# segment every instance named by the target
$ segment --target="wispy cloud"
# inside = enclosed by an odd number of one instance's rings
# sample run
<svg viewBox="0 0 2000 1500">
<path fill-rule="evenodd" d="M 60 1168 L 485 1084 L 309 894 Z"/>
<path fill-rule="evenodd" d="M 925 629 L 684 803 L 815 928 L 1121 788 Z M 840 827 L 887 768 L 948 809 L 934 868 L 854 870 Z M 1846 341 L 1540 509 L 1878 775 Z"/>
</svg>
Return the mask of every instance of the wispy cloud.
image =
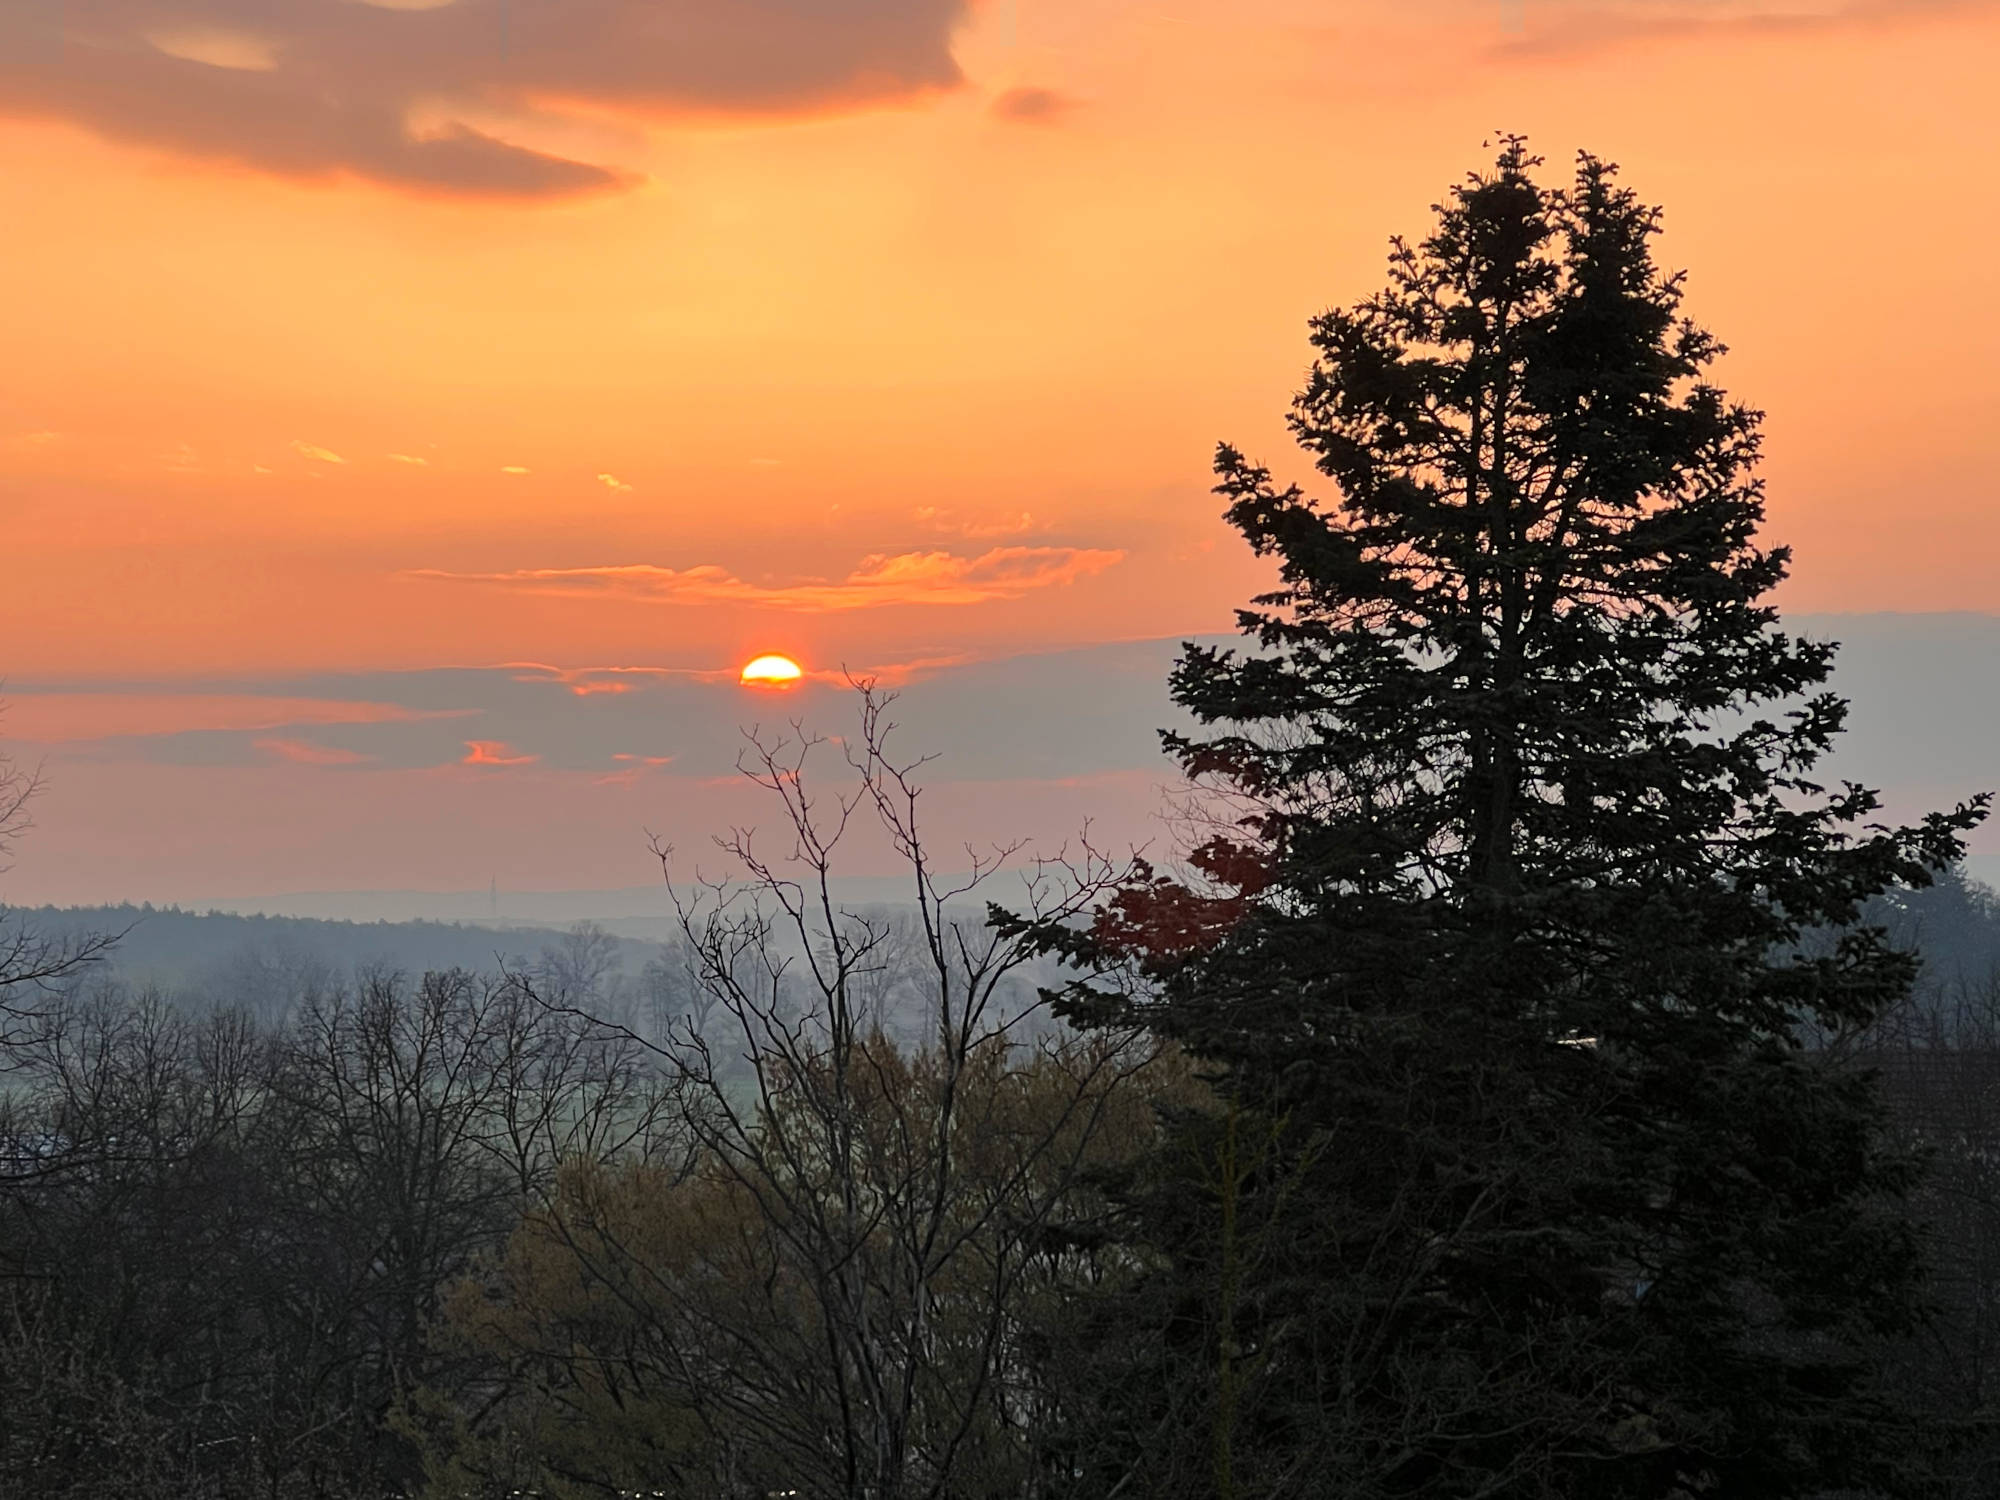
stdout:
<svg viewBox="0 0 2000 1500">
<path fill-rule="evenodd" d="M 1019 536 L 1048 529 L 1046 524 L 1027 511 L 984 517 L 963 517 L 951 510 L 925 506 L 915 510 L 911 515 L 918 523 L 936 531 L 975 540 Z"/>
<path fill-rule="evenodd" d="M 973 662 L 978 659 L 970 653 L 957 653 L 867 666 L 811 675 L 840 682 L 852 681 L 869 683 L 882 688 L 898 688 L 925 677 Z"/>
<path fill-rule="evenodd" d="M 634 487 L 609 473 L 599 473 L 596 477 L 598 481 L 617 493 L 631 493 Z"/>
<path fill-rule="evenodd" d="M 714 564 L 679 570 L 646 564 L 465 573 L 431 569 L 410 570 L 405 576 L 419 579 L 495 586 L 545 595 L 634 599 L 673 604 L 742 603 L 811 613 L 831 613 L 902 605 L 963 606 L 1006 600 L 1103 572 L 1124 560 L 1124 551 L 1067 547 L 1002 547 L 969 558 L 942 551 L 869 556 L 840 582 L 812 580 L 778 586 L 751 583 Z"/>
<path fill-rule="evenodd" d="M 538 755 L 521 753 L 506 741 L 488 740 L 465 741 L 467 753 L 459 762 L 464 765 L 490 767 L 517 767 L 535 764 L 541 759 Z"/>
<path fill-rule="evenodd" d="M 343 456 L 326 448 L 300 440 L 294 440 L 290 446 L 302 456 L 314 461 L 344 466 L 346 460 Z"/>
<path fill-rule="evenodd" d="M 1000 119 L 1015 123 L 1048 124 L 1055 122 L 1075 109 L 1075 101 L 1053 90 L 1039 87 L 1017 87 L 1008 90 L 996 97 L 990 107 L 993 114 Z"/>
<path fill-rule="evenodd" d="M 1736 32 L 1791 35 L 1902 24 L 1973 8 L 1975 0 L 1801 0 L 1528 0 L 1526 28 L 1518 34 L 1497 38 L 1493 50 L 1502 55 L 1551 57 L 1587 53 L 1607 46 Z"/>
<path fill-rule="evenodd" d="M 202 731 L 260 732 L 301 725 L 398 723 L 460 716 L 474 710 L 420 709 L 385 703 L 270 696 L 184 692 L 39 692 L 14 689 L 8 694 L 7 732 L 10 738 L 43 743 L 70 743 L 125 736 L 175 734 Z"/>
<path fill-rule="evenodd" d="M 399 464 L 413 466 L 428 466 L 429 460 L 423 457 L 401 453 L 391 453 L 386 455 L 389 460 Z"/>
<path fill-rule="evenodd" d="M 582 697 L 624 694 L 633 690 L 633 684 L 625 681 L 580 677 L 565 684 L 572 695 Z"/>
<path fill-rule="evenodd" d="M 357 765 L 373 761 L 373 757 L 351 750 L 314 744 L 306 741 L 281 738 L 261 738 L 253 741 L 253 748 L 267 752 L 288 763 L 317 766 Z"/>
<path fill-rule="evenodd" d="M 733 682 L 736 676 L 734 670 L 706 670 L 644 666 L 561 667 L 540 663 L 517 662 L 503 664 L 501 669 L 510 673 L 517 682 L 559 685 L 578 697 L 623 695 L 648 684 L 670 681 Z"/>
<path fill-rule="evenodd" d="M 622 765 L 623 769 L 594 778 L 597 784 L 627 786 L 634 784 L 649 772 L 660 770 L 672 764 L 676 758 L 670 755 L 662 756 L 650 756 L 621 752 L 613 755 L 612 759 Z"/>
<path fill-rule="evenodd" d="M 166 56 L 218 68 L 256 72 L 272 72 L 278 65 L 278 49 L 272 41 L 249 33 L 213 27 L 167 26 L 148 34 L 145 39 Z"/>
<path fill-rule="evenodd" d="M 739 681 L 738 668 L 705 669 L 634 666 L 559 667 L 540 663 L 506 663 L 499 670 L 508 671 L 516 682 L 558 685 L 577 698 L 616 697 L 681 683 L 735 686 Z M 839 688 L 853 681 L 868 681 L 883 687 L 896 687 L 949 668 L 965 665 L 977 659 L 968 653 L 959 653 L 880 663 L 847 663 L 805 671 L 805 680 Z"/>
<path fill-rule="evenodd" d="M 764 0 L 756 5 L 703 0 L 378 0 L 61 0 L 26 17 L 32 56 L 46 50 L 50 64 L 0 66 L 0 111 L 61 118 L 110 137 L 297 177 L 347 173 L 410 189 L 459 195 L 544 198 L 617 188 L 635 179 L 616 167 L 558 156 L 500 137 L 607 112 L 642 118 L 670 113 L 823 114 L 955 86 L 961 77 L 950 48 L 968 0 Z M 438 128 L 418 128 L 418 115 L 441 116 Z"/>
</svg>

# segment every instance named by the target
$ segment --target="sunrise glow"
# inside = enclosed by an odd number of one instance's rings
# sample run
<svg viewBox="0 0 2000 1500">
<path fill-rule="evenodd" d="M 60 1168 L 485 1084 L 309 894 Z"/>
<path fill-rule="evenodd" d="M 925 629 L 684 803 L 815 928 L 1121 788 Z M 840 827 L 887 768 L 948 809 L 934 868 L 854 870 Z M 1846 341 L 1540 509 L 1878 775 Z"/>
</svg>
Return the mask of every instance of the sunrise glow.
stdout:
<svg viewBox="0 0 2000 1500">
<path fill-rule="evenodd" d="M 1224 1496 L 1401 1493 L 2000 1497 L 1989 1353 L 2000 1142 L 2000 365 L 2000 0 L 0 0 L 0 1417 L 35 1440 L 0 1442 L 3 1494 L 365 1497 L 448 1472 L 499 1494 Z"/>
<path fill-rule="evenodd" d="M 0 513 L 12 566 L 0 601 L 0 750 L 48 773 L 4 900 L 232 898 L 264 890 L 630 886 L 634 831 L 713 811 L 705 779 L 733 772 L 739 725 L 770 709 L 837 713 L 836 664 L 902 691 L 909 746 L 967 777 L 965 837 L 1013 837 L 1031 797 L 1057 836 L 1090 808 L 1077 774 L 1119 775 L 1134 844 L 1156 837 L 1150 777 L 1173 643 L 1221 634 L 1274 575 L 1223 520 L 1209 465 L 1220 440 L 1324 493 L 1285 425 L 1314 314 L 1381 288 L 1389 235 L 1423 236 L 1441 189 L 1481 162 L 1494 129 L 1521 130 L 1557 179 L 1588 148 L 1664 214 L 1663 263 L 1688 270 L 1686 312 L 1729 344 L 1721 385 L 1765 412 L 1772 538 L 1795 549 L 1787 612 L 2000 610 L 2000 508 L 1994 501 L 2000 286 L 1988 273 L 2000 145 L 1990 93 L 2000 9 L 1966 4 L 1442 0 L 1435 6 L 1271 0 L 844 0 L 834 7 L 606 0 L 600 5 L 65 2 L 0 8 L 0 276 L 24 292 L 0 308 Z M 1857 211 L 1821 235 L 1830 192 Z"/>
</svg>

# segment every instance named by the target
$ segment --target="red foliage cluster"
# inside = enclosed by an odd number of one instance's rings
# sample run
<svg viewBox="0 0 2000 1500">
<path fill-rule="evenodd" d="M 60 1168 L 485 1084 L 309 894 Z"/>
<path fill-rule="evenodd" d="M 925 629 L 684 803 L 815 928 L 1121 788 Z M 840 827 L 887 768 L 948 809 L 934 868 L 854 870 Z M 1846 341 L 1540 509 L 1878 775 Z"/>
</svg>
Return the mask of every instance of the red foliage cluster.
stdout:
<svg viewBox="0 0 2000 1500">
<path fill-rule="evenodd" d="M 1141 867 L 1138 881 L 1121 889 L 1097 914 L 1091 935 L 1108 950 L 1156 962 L 1188 958 L 1210 950 L 1241 922 L 1255 900 L 1273 881 L 1267 852 L 1218 837 L 1192 853 L 1189 863 L 1209 881 L 1217 894 L 1205 893 L 1171 877 L 1152 875 L 1149 867 Z"/>
</svg>

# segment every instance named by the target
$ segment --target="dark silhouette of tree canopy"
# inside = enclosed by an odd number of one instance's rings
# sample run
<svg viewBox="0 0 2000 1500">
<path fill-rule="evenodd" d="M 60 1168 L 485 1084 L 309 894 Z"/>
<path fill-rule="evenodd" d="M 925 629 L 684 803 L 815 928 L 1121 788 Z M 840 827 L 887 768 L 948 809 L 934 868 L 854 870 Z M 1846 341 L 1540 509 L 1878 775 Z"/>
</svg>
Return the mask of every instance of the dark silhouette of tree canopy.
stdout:
<svg viewBox="0 0 2000 1500">
<path fill-rule="evenodd" d="M 1681 315 L 1682 281 L 1651 258 L 1660 217 L 1586 154 L 1567 188 L 1536 181 L 1537 159 L 1509 137 L 1491 170 L 1452 190 L 1422 243 L 1393 242 L 1387 290 L 1311 323 L 1317 358 L 1289 423 L 1339 498 L 1322 504 L 1225 445 L 1216 462 L 1228 517 L 1282 580 L 1239 618 L 1249 649 L 1187 648 L 1172 689 L 1208 732 L 1165 737 L 1218 821 L 1184 881 L 1155 875 L 1123 892 L 1088 931 L 1044 929 L 1044 942 L 1104 974 L 1139 967 L 1148 984 L 1073 986 L 1068 1013 L 1089 1025 L 1139 1020 L 1209 1061 L 1225 1107 L 1183 1121 L 1181 1145 L 1130 1190 L 1137 1237 L 1155 1272 L 1099 1313 L 1095 1407 L 1072 1435 L 1079 1459 L 1133 1494 L 1773 1496 L 1910 1490 L 1924 1436 L 1871 1385 L 1863 1343 L 1906 1324 L 1918 1308 L 1913 1236 L 1899 1203 L 1912 1167 L 1881 1144 L 1872 1086 L 1807 1042 L 1860 1028 L 1909 988 L 1914 963 L 1857 920 L 1863 900 L 1951 861 L 1984 801 L 1897 830 L 1876 825 L 1873 793 L 1812 780 L 1846 712 L 1824 688 L 1835 648 L 1785 635 L 1769 600 L 1789 553 L 1760 547 L 1759 416 L 1708 381 L 1723 346 Z"/>
</svg>

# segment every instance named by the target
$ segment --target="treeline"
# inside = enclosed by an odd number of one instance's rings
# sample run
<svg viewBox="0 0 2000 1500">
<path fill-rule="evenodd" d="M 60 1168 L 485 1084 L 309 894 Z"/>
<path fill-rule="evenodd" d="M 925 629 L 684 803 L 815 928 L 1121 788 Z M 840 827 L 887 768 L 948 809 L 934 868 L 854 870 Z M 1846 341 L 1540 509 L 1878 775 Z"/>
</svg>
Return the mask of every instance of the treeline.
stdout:
<svg viewBox="0 0 2000 1500">
<path fill-rule="evenodd" d="M 0 1185 L 0 1493 L 201 1500 L 623 1494 L 1085 1496 L 1116 1487 L 1103 1468 L 1136 1442 L 1129 1372 L 1104 1359 L 1121 1333 L 1101 1327 L 1159 1268 L 1130 1230 L 1131 1199 L 1180 1119 L 1217 1118 L 1218 1102 L 1179 1056 L 1133 1035 L 1082 1035 L 1052 1022 L 1016 983 L 1032 948 L 928 903 L 905 915 L 848 915 L 775 878 L 687 908 L 688 940 L 651 978 L 673 1010 L 620 1018 L 586 938 L 515 972 L 359 973 L 303 996 L 282 1017 L 173 1002 L 65 964 L 32 1007 L 14 986 Z M 1892 1379 L 1932 1411 L 1977 1423 L 1993 1408 L 1991 1361 L 2000 1330 L 2000 964 L 1974 974 L 1964 957 L 2000 940 L 2000 901 L 1950 872 L 1935 887 L 1881 897 L 1871 915 L 1939 946 L 1922 981 L 1866 1035 L 1845 1041 L 1851 1060 L 1884 1068 L 1897 1131 L 1931 1155 L 1916 1205 L 1935 1279 L 1932 1317 L 1876 1351 Z M 1042 890 L 1044 915 L 1059 921 L 1104 894 L 1116 871 L 1099 861 Z M 1243 1141 L 1239 1154 L 1180 1159 L 1212 1204 L 1269 1142 Z M 1993 1493 L 1983 1440 L 1955 1460 L 1967 1494 Z"/>
<path fill-rule="evenodd" d="M 44 983 L 8 985 L 10 1086 L 0 1134 L 0 1493 L 181 1497 L 604 1494 L 1022 1494 L 1069 1488 L 1075 1459 L 1057 1436 L 1078 1363 L 1070 1293 L 1117 1268 L 1106 1255 L 1109 1177 L 1148 1149 L 1161 1105 L 1192 1082 L 1139 1037 L 1079 1035 L 1051 1021 L 1024 976 L 1040 966 L 1035 944 L 991 929 L 957 890 L 932 885 L 906 914 L 840 911 L 829 898 L 832 862 L 793 765 L 778 776 L 811 872 L 801 887 L 745 857 L 752 879 L 682 906 L 684 941 L 650 979 L 670 1010 L 639 1018 L 608 1005 L 585 938 L 517 972 L 368 973 L 311 990 L 280 1021 L 170 1001 L 91 976 L 74 950 L 42 944 Z M 1101 897 L 1117 870 L 1089 855 L 1025 887 L 1040 920 L 1070 922 Z M 915 850 L 914 808 L 876 807 L 891 835 Z M 874 756 L 865 786 L 892 775 Z"/>
<path fill-rule="evenodd" d="M 72 908 L 28 908 L 15 911 L 18 920 L 53 942 L 93 934 L 116 934 L 119 943 L 107 959 L 123 982 L 174 998 L 185 1009 L 236 1008 L 276 1021 L 310 991 L 325 988 L 361 969 L 418 974 L 433 970 L 518 970 L 566 966 L 575 974 L 587 970 L 603 1004 L 647 1009 L 658 989 L 659 970 L 648 976 L 648 965 L 663 958 L 662 944 L 618 936 L 589 921 L 553 928 L 417 921 L 368 923 L 188 910 L 175 907 L 122 905 Z"/>
<path fill-rule="evenodd" d="M 51 999 L 11 1059 L 0 1219 L 0 1275 L 6 1276 L 0 1489 L 21 1495 L 372 1495 L 398 1492 L 417 1470 L 390 1424 L 404 1395 L 450 1368 L 427 1345 L 446 1289 L 502 1244 L 563 1159 L 652 1151 L 658 1106 L 630 1048 L 540 1007 L 524 985 L 454 971 L 409 982 L 388 975 L 315 995 L 278 1029 L 227 1009 L 192 1018 L 157 998 L 94 985 Z"/>
</svg>

